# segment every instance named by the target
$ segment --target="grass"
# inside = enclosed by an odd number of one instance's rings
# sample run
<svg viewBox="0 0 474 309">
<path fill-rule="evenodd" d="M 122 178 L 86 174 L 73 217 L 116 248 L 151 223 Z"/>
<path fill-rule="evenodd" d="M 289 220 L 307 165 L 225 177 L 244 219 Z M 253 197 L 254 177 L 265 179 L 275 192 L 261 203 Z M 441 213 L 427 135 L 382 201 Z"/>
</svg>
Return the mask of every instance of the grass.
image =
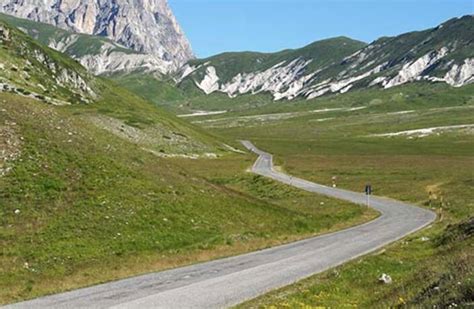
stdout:
<svg viewBox="0 0 474 309">
<path fill-rule="evenodd" d="M 161 107 L 164 107 L 172 111 L 177 111 L 181 109 L 175 104 L 186 105 L 182 103 L 186 97 L 182 91 L 173 85 L 173 81 L 163 80 L 151 74 L 141 73 L 131 73 L 133 74 L 119 75 L 114 75 L 110 76 L 118 85 L 129 90 L 147 100 Z"/>
<path fill-rule="evenodd" d="M 465 144 L 465 153 L 455 140 L 451 146 L 445 139 L 437 143 L 427 143 L 418 146 L 424 150 L 417 154 L 410 146 L 398 144 L 373 147 L 369 144 L 349 150 L 344 148 L 344 154 L 328 154 L 331 150 L 326 149 L 320 153 L 316 149 L 328 146 L 323 143 L 311 143 L 313 152 L 300 155 L 295 153 L 282 155 L 285 169 L 296 175 L 322 183 L 330 184 L 332 176 L 336 176 L 339 187 L 361 191 L 367 182 L 371 182 L 377 195 L 387 196 L 434 209 L 439 214 L 439 219 L 433 227 L 395 244 L 378 253 L 340 267 L 309 279 L 290 287 L 279 290 L 242 306 L 247 307 L 283 306 L 288 303 L 290 307 L 300 307 L 301 303 L 307 306 L 318 306 L 333 307 L 355 305 L 362 307 L 372 307 L 377 306 L 388 307 L 406 303 L 415 306 L 437 305 L 442 306 L 454 303 L 471 303 L 473 272 L 472 268 L 474 257 L 472 234 L 468 234 L 464 240 L 455 240 L 447 245 L 438 245 L 434 240 L 443 237 L 447 225 L 465 221 L 474 213 L 472 172 L 473 158 L 468 154 L 472 152 L 472 145 Z M 291 149 L 289 142 L 278 145 L 273 141 L 257 144 L 264 149 Z M 394 278 L 395 284 L 383 287 L 376 279 L 383 273 L 388 273 Z M 435 154 L 440 145 L 444 146 L 444 154 Z M 421 241 L 423 236 L 431 240 L 425 242 Z M 430 145 L 435 153 L 430 153 Z M 412 153 L 406 155 L 404 151 Z"/>
<path fill-rule="evenodd" d="M 57 43 L 61 42 L 73 41 L 64 51 L 64 53 L 72 57 L 79 58 L 84 56 L 100 54 L 102 47 L 107 44 L 112 45 L 110 52 L 120 52 L 126 54 L 140 54 L 138 52 L 128 49 L 104 37 L 81 34 L 74 33 L 48 24 L 15 17 L 7 14 L 0 14 L 0 21 L 4 21 L 15 27 L 24 29 L 29 35 L 39 42 L 46 46 L 49 46 L 51 42 Z"/>
<path fill-rule="evenodd" d="M 331 185 L 333 175 L 339 187 L 362 192 L 366 183 L 371 182 L 376 195 L 386 196 L 436 210 L 439 218 L 432 226 L 380 251 L 246 303 L 240 307 L 289 308 L 358 306 L 362 307 L 423 306 L 458 304 L 472 304 L 474 253 L 472 235 L 472 215 L 474 211 L 473 155 L 472 131 L 458 131 L 444 132 L 425 137 L 372 137 L 368 135 L 431 127 L 474 123 L 472 111 L 474 100 L 474 90 L 472 86 L 455 89 L 440 85 L 414 84 L 385 91 L 354 92 L 343 96 L 335 96 L 288 106 L 266 105 L 259 112 L 282 112 L 307 111 L 313 109 L 363 106 L 367 108 L 354 111 L 334 111 L 323 113 L 305 113 L 292 118 L 229 126 L 230 120 L 222 121 L 222 125 L 208 127 L 214 132 L 231 138 L 252 140 L 259 148 L 274 154 L 277 164 L 287 172 L 319 183 Z M 390 285 L 379 284 L 378 279 L 383 273 L 391 275 L 395 282 Z M 223 116 L 213 116 L 206 119 L 241 117 L 241 112 L 231 112 Z M 414 112 L 393 114 L 407 110 Z M 464 236 L 452 238 L 451 234 Z M 320 122 L 321 118 L 331 118 Z"/>
<path fill-rule="evenodd" d="M 12 163 L 13 170 L 0 180 L 0 303 L 7 303 L 153 271 L 160 270 L 255 250 L 358 224 L 376 216 L 360 207 L 299 191 L 244 172 L 253 162 L 253 156 L 224 153 L 219 160 L 203 160 L 161 159 L 142 149 L 141 145 L 120 138 L 90 123 L 87 116 L 100 113 L 122 119 L 134 120 L 138 126 L 147 126 L 151 122 L 167 121 L 175 125 L 166 115 L 150 110 L 137 99 L 126 104 L 126 92 L 116 93 L 122 100 L 112 98 L 89 106 L 52 107 L 37 101 L 10 94 L 0 94 L 0 123 L 16 123 L 15 130 L 22 141 L 21 156 Z M 193 127 L 182 122 L 183 131 Z"/>
</svg>

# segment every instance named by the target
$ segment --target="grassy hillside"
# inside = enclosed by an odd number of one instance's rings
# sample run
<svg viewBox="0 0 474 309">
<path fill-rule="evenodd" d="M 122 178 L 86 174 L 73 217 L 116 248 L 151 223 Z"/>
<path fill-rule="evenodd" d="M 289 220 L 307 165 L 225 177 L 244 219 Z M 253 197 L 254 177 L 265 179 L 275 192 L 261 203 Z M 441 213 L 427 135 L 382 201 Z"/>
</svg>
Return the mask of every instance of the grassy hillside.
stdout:
<svg viewBox="0 0 474 309">
<path fill-rule="evenodd" d="M 201 154 L 211 152 L 219 153 L 223 151 L 223 143 L 214 137 L 194 126 L 158 109 L 150 103 L 104 79 L 95 77 L 88 73 L 81 65 L 64 55 L 42 45 L 20 31 L 4 23 L 0 23 L 3 30 L 0 53 L 0 64 L 4 69 L 0 71 L 0 81 L 3 91 L 12 93 L 54 105 L 66 105 L 77 104 L 78 113 L 91 114 L 90 120 L 98 126 L 117 134 L 152 151 L 160 152 L 164 154 Z"/>
<path fill-rule="evenodd" d="M 359 207 L 302 192 L 244 173 L 253 161 L 253 157 L 244 155 L 229 155 L 213 160 L 162 159 L 145 150 L 141 146 L 103 130 L 90 122 L 91 110 L 86 111 L 80 106 L 58 108 L 12 94 L 0 94 L 0 122 L 10 128 L 20 141 L 16 160 L 5 162 L 11 170 L 0 179 L 0 241 L 2 250 L 0 256 L 0 301 L 4 303 L 114 279 L 257 249 L 358 223 L 374 216 Z"/>
<path fill-rule="evenodd" d="M 474 128 L 474 89 L 473 85 L 455 89 L 441 84 L 433 85 L 418 83 L 385 91 L 362 91 L 294 104 L 268 105 L 250 116 L 232 112 L 222 115 L 195 118 L 196 123 L 228 137 L 250 139 L 260 148 L 275 154 L 275 161 L 287 172 L 316 182 L 330 185 L 334 175 L 339 187 L 361 192 L 368 181 L 372 184 L 375 194 L 405 201 L 433 209 L 439 214 L 436 223 L 428 228 L 373 254 L 286 288 L 281 289 L 241 306 L 245 307 L 338 307 L 342 306 L 385 307 L 404 305 L 426 307 L 436 305 L 442 308 L 452 303 L 468 305 L 472 304 L 474 251 L 472 233 L 472 215 L 474 211 L 474 189 L 472 169 L 474 165 L 472 136 Z M 428 128 L 441 127 L 433 131 L 410 132 L 392 137 L 375 135 Z M 383 285 L 377 281 L 383 272 L 389 274 L 395 282 L 390 285 Z M 464 128 L 448 128 L 457 125 L 471 125 Z"/>
<path fill-rule="evenodd" d="M 467 15 L 449 20 L 435 28 L 407 33 L 392 37 L 384 37 L 368 44 L 341 37 L 316 42 L 302 49 L 290 50 L 269 54 L 248 52 L 238 53 L 226 53 L 205 59 L 192 61 L 182 69 L 180 87 L 186 91 L 200 89 L 205 93 L 223 92 L 232 97 L 263 92 L 272 94 L 275 100 L 293 100 L 297 98 L 314 98 L 337 93 L 344 93 L 358 89 L 381 88 L 390 88 L 423 80 L 433 82 L 443 82 L 457 87 L 473 82 L 469 73 L 463 75 L 460 71 L 469 72 L 474 55 L 471 33 L 474 28 L 474 16 Z"/>
<path fill-rule="evenodd" d="M 304 59 L 313 60 L 307 70 L 314 71 L 341 59 L 366 46 L 365 43 L 344 37 L 338 37 L 329 39 L 318 41 L 299 49 L 291 49 L 273 53 L 243 52 L 233 52 L 221 54 L 204 59 L 190 61 L 189 65 L 197 66 L 208 63 L 216 68 L 223 83 L 230 81 L 233 77 L 240 73 L 246 73 L 265 70 L 283 61 L 290 61 L 300 57 Z"/>
<path fill-rule="evenodd" d="M 173 112 L 188 111 L 186 107 L 186 101 L 190 95 L 177 87 L 176 87 L 175 82 L 164 77 L 158 77 L 152 74 L 142 73 L 134 73 L 130 74 L 119 74 L 108 76 L 112 79 L 120 86 L 140 96 L 148 101 L 153 103 L 162 108 L 165 108 Z"/>
<path fill-rule="evenodd" d="M 136 72 L 132 74 L 117 74 L 110 77 L 123 87 L 162 107 L 177 113 L 185 113 L 197 109 L 211 110 L 234 109 L 248 109 L 253 102 L 272 103 L 271 95 L 262 94 L 258 96 L 246 97 L 242 99 L 237 98 L 232 101 L 227 100 L 227 95 L 221 94 L 214 94 L 207 96 L 199 90 L 189 78 L 181 81 L 177 88 L 175 81 L 145 73 Z M 225 53 L 205 59 L 193 60 L 188 64 L 195 66 L 209 63 L 217 69 L 222 82 L 228 81 L 237 74 L 267 69 L 281 62 L 295 59 L 299 57 L 306 59 L 314 59 L 307 68 L 314 71 L 344 57 L 365 46 L 365 43 L 343 37 L 339 37 L 316 42 L 300 49 L 286 50 L 275 53 L 242 52 L 230 53 Z M 194 73 L 203 77 L 206 69 L 202 69 Z"/>
<path fill-rule="evenodd" d="M 100 91 L 99 86 L 91 75 L 87 73 L 85 69 L 73 60 L 42 46 L 25 34 L 4 22 L 0 21 L 0 42 L 1 46 L 0 55 L 0 79 L 3 91 L 8 91 L 38 99 L 51 104 L 62 105 L 83 102 L 89 102 L 97 98 Z"/>
</svg>

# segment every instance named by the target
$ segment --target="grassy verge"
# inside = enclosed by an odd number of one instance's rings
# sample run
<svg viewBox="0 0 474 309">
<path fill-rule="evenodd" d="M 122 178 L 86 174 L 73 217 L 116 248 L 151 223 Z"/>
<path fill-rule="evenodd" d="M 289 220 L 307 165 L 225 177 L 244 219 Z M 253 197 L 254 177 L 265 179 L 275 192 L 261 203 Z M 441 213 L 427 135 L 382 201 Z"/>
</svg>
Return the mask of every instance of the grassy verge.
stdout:
<svg viewBox="0 0 474 309">
<path fill-rule="evenodd" d="M 340 307 L 444 307 L 471 306 L 474 301 L 473 253 L 472 231 L 474 223 L 472 219 L 442 230 L 427 231 L 419 233 L 385 249 L 285 288 L 270 293 L 240 306 L 244 308 L 289 308 Z M 393 283 L 388 285 L 377 281 L 383 272 L 392 276 Z"/>
</svg>

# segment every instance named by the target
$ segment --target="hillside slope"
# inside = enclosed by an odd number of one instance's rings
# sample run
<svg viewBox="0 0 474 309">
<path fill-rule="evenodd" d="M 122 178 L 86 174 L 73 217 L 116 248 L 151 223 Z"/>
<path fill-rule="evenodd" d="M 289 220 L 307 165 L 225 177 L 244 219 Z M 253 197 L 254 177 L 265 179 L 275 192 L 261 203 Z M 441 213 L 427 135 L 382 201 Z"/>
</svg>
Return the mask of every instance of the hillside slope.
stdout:
<svg viewBox="0 0 474 309">
<path fill-rule="evenodd" d="M 185 88 L 193 84 L 207 94 L 218 92 L 226 93 L 231 97 L 251 93 L 270 92 L 276 100 L 300 97 L 311 99 L 330 93 L 343 93 L 353 89 L 377 86 L 385 89 L 415 81 L 444 82 L 456 87 L 474 82 L 474 44 L 471 36 L 474 31 L 474 16 L 470 15 L 449 20 L 435 28 L 423 31 L 407 33 L 395 37 L 379 39 L 367 45 L 344 38 L 338 38 L 317 42 L 300 50 L 279 52 L 274 54 L 242 53 L 228 53 L 197 61 L 192 61 L 183 68 L 179 80 Z"/>
<path fill-rule="evenodd" d="M 214 137 L 192 125 L 156 108 L 150 103 L 104 79 L 98 78 L 90 74 L 79 64 L 73 60 L 53 50 L 43 46 L 22 32 L 7 24 L 0 21 L 0 65 L 2 69 L 0 73 L 0 91 L 7 92 L 55 105 L 70 105 L 79 104 L 78 108 L 85 114 L 91 114 L 90 120 L 98 126 L 123 138 L 140 145 L 144 148 L 161 156 L 197 156 L 209 154 L 216 155 L 221 152 L 226 152 L 224 144 Z"/>
<path fill-rule="evenodd" d="M 293 99 L 321 69 L 353 53 L 363 47 L 365 43 L 342 37 L 316 42 L 303 48 L 295 50 L 287 50 L 271 54 L 249 52 L 235 53 L 226 53 L 206 59 L 192 61 L 182 69 L 180 80 L 182 84 L 192 80 L 194 84 L 207 94 L 218 91 L 226 93 L 232 97 L 241 94 L 250 93 L 254 94 L 267 91 L 273 93 L 276 99 L 286 98 Z"/>
<path fill-rule="evenodd" d="M 119 72 L 122 73 L 136 71 L 155 72 L 157 68 L 164 66 L 163 60 L 157 56 L 135 51 L 103 37 L 84 34 L 76 33 L 46 24 L 23 19 L 0 13 L 0 20 L 13 25 L 29 35 L 36 40 L 49 47 L 67 55 L 81 63 L 89 72 L 95 75 L 102 75 Z"/>
<path fill-rule="evenodd" d="M 57 105 L 65 105 L 78 102 L 89 102 L 98 97 L 97 83 L 95 83 L 94 78 L 82 67 L 70 59 L 64 57 L 58 53 L 44 49 L 44 48 L 27 36 L 15 29 L 0 21 L 0 43 L 2 47 L 0 51 L 0 80 L 2 91 L 8 91 L 42 100 Z"/>
</svg>

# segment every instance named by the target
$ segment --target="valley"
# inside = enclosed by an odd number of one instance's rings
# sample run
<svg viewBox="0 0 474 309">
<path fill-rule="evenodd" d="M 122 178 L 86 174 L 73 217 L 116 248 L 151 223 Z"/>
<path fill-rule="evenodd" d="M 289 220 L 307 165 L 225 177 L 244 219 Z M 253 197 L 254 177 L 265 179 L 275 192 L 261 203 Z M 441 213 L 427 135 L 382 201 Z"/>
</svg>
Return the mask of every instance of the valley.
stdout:
<svg viewBox="0 0 474 309">
<path fill-rule="evenodd" d="M 165 291 L 172 296 L 162 300 L 172 307 L 180 302 L 245 308 L 368 307 L 439 307 L 474 304 L 474 245 L 472 235 L 474 204 L 474 78 L 473 15 L 453 18 L 433 28 L 380 39 L 367 43 L 341 36 L 274 53 L 230 52 L 197 60 L 165 0 L 147 1 L 143 4 L 122 0 L 112 6 L 65 1 L 58 7 L 50 0 L 51 10 L 40 11 L 21 2 L 5 1 L 0 7 L 0 19 L 0 304 L 4 305 L 68 291 L 39 301 L 76 294 L 80 304 L 88 303 L 80 288 L 102 289 L 106 305 L 148 306 Z M 413 204 L 419 211 L 437 216 L 403 230 L 413 217 L 399 218 L 387 231 L 376 223 L 385 221 L 387 209 L 370 208 L 335 193 L 349 190 L 361 194 L 369 182 L 376 196 L 397 200 L 390 207 Z M 370 246 L 361 240 L 361 252 L 318 260 L 318 255 L 329 256 L 340 250 L 320 251 L 308 247 L 300 260 L 297 250 L 303 244 L 314 242 L 315 247 L 332 235 L 348 235 L 353 229 L 372 239 L 381 234 L 395 235 Z M 258 170 L 254 154 L 240 144 L 244 139 L 273 155 L 274 172 Z M 277 257 L 290 255 L 302 267 L 296 273 Z M 212 284 L 205 270 L 216 270 L 213 280 L 236 276 L 226 284 Z M 121 285 L 142 278 L 150 286 L 127 288 Z M 315 183 L 310 191 L 297 183 L 302 179 Z M 127 29 L 128 36 L 120 36 L 110 24 Z M 154 34 L 149 41 L 141 36 L 146 26 Z M 377 278 L 388 273 L 393 283 L 383 284 Z M 317 184 L 326 185 L 333 194 L 323 195 Z M 252 266 L 267 281 L 257 282 Z M 223 293 L 211 299 L 206 294 L 217 289 Z M 173 283 L 159 281 L 169 273 Z M 113 281 L 111 292 L 103 284 Z M 163 284 L 160 294 L 152 288 Z M 335 237 L 333 247 L 344 240 Z"/>
</svg>

